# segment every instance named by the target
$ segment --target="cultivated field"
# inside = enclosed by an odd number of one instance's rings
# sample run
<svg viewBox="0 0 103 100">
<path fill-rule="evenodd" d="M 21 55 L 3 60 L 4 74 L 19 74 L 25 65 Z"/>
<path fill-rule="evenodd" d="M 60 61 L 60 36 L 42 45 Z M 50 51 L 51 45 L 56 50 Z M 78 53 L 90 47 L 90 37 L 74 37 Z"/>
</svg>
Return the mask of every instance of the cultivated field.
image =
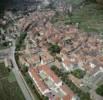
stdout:
<svg viewBox="0 0 103 100">
<path fill-rule="evenodd" d="M 80 25 L 80 28 L 85 29 L 85 31 L 90 31 L 99 32 L 103 32 L 103 6 L 99 6 L 101 5 L 90 3 L 92 4 L 88 4 L 84 6 L 80 9 L 75 10 L 73 13 L 73 15 L 71 19 L 72 19 L 72 22 L 76 23 L 77 21 Z"/>
<path fill-rule="evenodd" d="M 22 93 L 15 79 L 15 77 L 12 72 L 9 72 L 7 68 L 6 69 L 4 63 L 0 63 L 0 100 L 25 100 L 23 95 L 22 94 Z"/>
</svg>

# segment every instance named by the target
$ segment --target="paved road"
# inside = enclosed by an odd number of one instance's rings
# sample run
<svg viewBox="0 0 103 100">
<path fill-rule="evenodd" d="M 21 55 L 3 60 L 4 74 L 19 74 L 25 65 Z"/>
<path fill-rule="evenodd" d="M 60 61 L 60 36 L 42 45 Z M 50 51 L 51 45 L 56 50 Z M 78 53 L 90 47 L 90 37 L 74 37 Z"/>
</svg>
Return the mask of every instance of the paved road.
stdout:
<svg viewBox="0 0 103 100">
<path fill-rule="evenodd" d="M 13 67 L 14 65 L 13 71 L 19 86 L 21 88 L 22 92 L 23 93 L 26 100 L 35 100 L 33 95 L 27 84 L 24 79 L 19 69 L 15 60 L 15 55 L 14 57 L 15 51 L 15 43 L 13 43 L 13 47 L 11 47 L 11 53 L 10 58 L 12 61 Z"/>
</svg>

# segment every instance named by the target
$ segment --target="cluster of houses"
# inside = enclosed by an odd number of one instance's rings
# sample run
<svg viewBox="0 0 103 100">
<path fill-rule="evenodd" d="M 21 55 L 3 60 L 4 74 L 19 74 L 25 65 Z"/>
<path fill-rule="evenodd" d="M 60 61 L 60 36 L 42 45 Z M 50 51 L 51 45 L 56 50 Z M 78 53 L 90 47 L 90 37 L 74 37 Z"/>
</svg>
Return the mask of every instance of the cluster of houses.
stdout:
<svg viewBox="0 0 103 100">
<path fill-rule="evenodd" d="M 92 82 L 93 83 L 95 84 L 98 79 L 101 80 L 103 79 L 103 41 L 97 36 L 91 36 L 92 34 L 87 33 L 79 31 L 77 28 L 71 25 L 61 26 L 63 25 L 55 26 L 49 21 L 54 14 L 54 12 L 50 11 L 48 12 L 40 12 L 43 14 L 36 12 L 30 15 L 31 16 L 20 20 L 19 23 L 19 27 L 23 28 L 24 29 L 30 25 L 27 37 L 25 41 L 26 46 L 25 51 L 25 52 L 19 59 L 22 65 L 29 67 L 29 73 L 33 80 L 36 86 L 40 93 L 41 94 L 46 96 L 50 98 L 50 100 L 60 100 L 61 97 L 62 99 L 63 100 L 76 100 L 75 95 L 60 79 L 56 76 L 50 68 L 51 65 L 56 65 L 57 68 L 61 69 L 66 72 L 70 72 L 76 69 L 80 69 L 86 72 L 84 79 L 80 80 L 71 75 L 68 77 L 73 83 L 79 87 L 83 86 L 84 85 L 91 86 Z M 61 49 L 60 53 L 56 54 L 55 57 L 51 55 L 48 49 L 48 48 L 51 44 L 57 44 Z M 58 58 L 60 59 L 58 61 L 57 57 Z M 69 98 L 67 99 L 64 98 Z"/>
</svg>

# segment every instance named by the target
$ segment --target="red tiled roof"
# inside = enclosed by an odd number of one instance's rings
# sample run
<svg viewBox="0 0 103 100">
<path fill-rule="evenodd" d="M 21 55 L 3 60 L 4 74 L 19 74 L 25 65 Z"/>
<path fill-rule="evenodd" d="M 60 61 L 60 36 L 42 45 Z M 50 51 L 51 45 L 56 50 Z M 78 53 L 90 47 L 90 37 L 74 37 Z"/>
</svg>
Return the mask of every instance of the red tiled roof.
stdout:
<svg viewBox="0 0 103 100">
<path fill-rule="evenodd" d="M 28 63 L 32 64 L 36 62 L 40 61 L 40 60 L 39 56 L 35 55 L 34 56 L 28 57 L 26 59 Z"/>
<path fill-rule="evenodd" d="M 43 80 L 41 80 L 40 76 L 37 74 L 39 74 L 38 70 L 34 68 L 30 68 L 29 71 L 32 75 L 35 80 L 42 91 L 46 91 L 45 90 L 49 88 L 44 84 Z"/>
<path fill-rule="evenodd" d="M 49 76 L 53 79 L 55 83 L 58 83 L 62 81 L 54 74 L 54 73 L 48 66 L 44 65 L 34 68 L 33 67 L 29 69 L 29 73 L 30 72 L 37 83 L 39 87 L 42 91 L 46 91 L 44 90 L 49 89 L 42 79 L 41 78 L 39 74 L 40 71 L 44 71 L 47 75 L 48 73 L 48 77 Z M 63 90 L 65 94 L 62 99 L 65 100 L 71 100 L 71 99 L 74 95 L 74 93 L 64 84 L 65 85 L 61 85 L 60 87 L 62 90 L 62 92 Z M 57 95 L 55 94 L 54 94 L 53 99 L 51 95 L 51 100 L 60 100 L 61 98 Z"/>
<path fill-rule="evenodd" d="M 42 60 L 44 61 L 53 60 L 54 58 L 47 52 L 43 52 L 43 55 L 41 55 Z"/>
<path fill-rule="evenodd" d="M 55 83 L 59 83 L 61 81 L 55 74 L 48 66 L 44 65 L 40 66 L 39 65 L 38 69 L 41 70 L 45 71 L 48 75 L 49 76 L 53 79 Z"/>
<path fill-rule="evenodd" d="M 66 85 L 62 85 L 61 87 L 66 94 L 63 98 L 63 100 L 71 100 L 71 99 L 74 95 L 74 94 Z"/>
</svg>

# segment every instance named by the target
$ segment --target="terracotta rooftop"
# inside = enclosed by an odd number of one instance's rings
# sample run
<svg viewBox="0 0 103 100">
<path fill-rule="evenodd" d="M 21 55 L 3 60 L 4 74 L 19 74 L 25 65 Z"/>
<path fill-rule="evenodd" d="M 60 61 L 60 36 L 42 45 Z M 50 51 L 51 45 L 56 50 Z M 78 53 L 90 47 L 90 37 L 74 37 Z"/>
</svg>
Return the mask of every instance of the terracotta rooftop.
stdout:
<svg viewBox="0 0 103 100">
<path fill-rule="evenodd" d="M 44 91 L 47 89 L 49 88 L 44 84 L 43 79 L 42 81 L 39 75 L 38 69 L 34 68 L 30 68 L 29 71 L 32 75 L 33 79 L 34 78 L 38 85 L 41 90 Z"/>
<path fill-rule="evenodd" d="M 47 73 L 47 75 L 51 77 L 54 81 L 56 83 L 62 82 L 61 81 L 55 74 L 49 67 L 45 65 L 42 65 L 38 67 L 39 72 L 40 71 L 44 70 L 43 71 Z"/>
<path fill-rule="evenodd" d="M 45 62 L 49 60 L 53 60 L 54 58 L 47 52 L 42 52 L 41 56 L 40 54 L 42 60 Z"/>
<path fill-rule="evenodd" d="M 44 91 L 48 89 L 50 91 L 45 94 L 46 95 L 50 98 L 52 98 L 49 100 L 60 100 L 62 96 L 62 98 L 64 100 L 71 100 L 75 95 L 65 84 L 61 84 L 59 88 L 57 89 L 60 89 L 59 93 L 61 91 L 62 94 L 61 95 L 63 96 L 58 95 L 58 93 L 54 93 L 54 91 L 52 94 L 52 90 L 51 92 L 49 88 L 51 87 L 48 87 L 48 86 L 41 77 L 40 74 L 42 71 L 44 72 L 53 79 L 55 83 L 53 84 L 60 82 L 61 81 L 54 73 L 48 66 L 44 65 L 34 68 L 32 66 L 29 70 L 29 74 L 30 72 L 31 74 L 34 79 L 41 90 Z M 53 88 L 55 86 L 54 84 Z"/>
<path fill-rule="evenodd" d="M 36 62 L 40 62 L 40 59 L 38 55 L 32 55 L 34 56 L 29 56 L 25 58 L 28 63 L 30 64 L 34 64 Z"/>
</svg>

